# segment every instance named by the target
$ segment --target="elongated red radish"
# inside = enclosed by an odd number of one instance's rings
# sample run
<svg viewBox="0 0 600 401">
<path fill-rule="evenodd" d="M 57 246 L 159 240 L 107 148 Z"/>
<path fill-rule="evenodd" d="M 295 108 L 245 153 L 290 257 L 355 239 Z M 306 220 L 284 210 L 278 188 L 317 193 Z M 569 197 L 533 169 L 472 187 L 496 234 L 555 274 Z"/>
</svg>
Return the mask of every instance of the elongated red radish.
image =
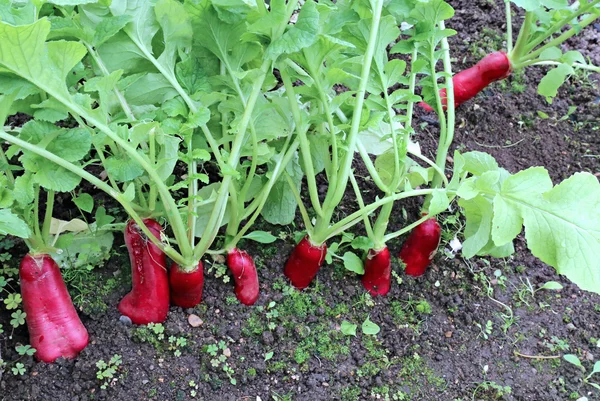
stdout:
<svg viewBox="0 0 600 401">
<path fill-rule="evenodd" d="M 436 219 L 432 218 L 425 221 L 413 229 L 411 233 L 401 249 L 399 256 L 406 266 L 406 274 L 417 277 L 423 275 L 434 256 L 440 243 L 441 233 L 441 228 Z"/>
<path fill-rule="evenodd" d="M 507 78 L 512 73 L 510 60 L 505 52 L 494 52 L 487 55 L 474 66 L 460 72 L 453 76 L 454 94 L 455 108 L 463 103 L 471 99 L 493 82 Z M 446 110 L 447 102 L 446 88 L 440 90 L 440 94 L 444 108 Z M 428 111 L 434 110 L 431 106 L 426 103 L 422 102 L 418 104 Z"/>
<path fill-rule="evenodd" d="M 307 235 L 295 247 L 286 264 L 284 273 L 290 280 L 293 286 L 299 289 L 304 289 L 310 284 L 320 269 L 327 253 L 327 247 L 325 243 L 319 246 L 312 244 Z"/>
<path fill-rule="evenodd" d="M 169 274 L 170 292 L 171 304 L 185 308 L 193 308 L 201 302 L 202 296 L 204 278 L 203 273 L 203 265 L 201 261 L 199 261 L 197 268 L 190 272 L 184 271 L 178 264 L 174 263 L 171 266 Z"/>
<path fill-rule="evenodd" d="M 160 249 L 145 236 L 135 221 L 131 220 L 127 223 L 125 231 L 125 242 L 129 253 L 132 273 L 132 290 L 121 301 L 118 306 L 118 310 L 124 315 L 130 318 L 134 324 L 143 325 L 150 323 L 160 323 L 165 321 L 169 310 L 169 284 L 166 266 L 166 258 L 164 252 Z M 161 239 L 162 228 L 159 223 L 151 219 L 142 220 L 156 238 Z"/>
<path fill-rule="evenodd" d="M 391 277 L 391 260 L 389 251 L 387 247 L 379 250 L 370 249 L 365 260 L 364 267 L 365 271 L 362 277 L 362 283 L 365 288 L 372 295 L 385 295 L 390 291 Z"/>
<path fill-rule="evenodd" d="M 75 358 L 88 344 L 88 333 L 81 321 L 74 307 L 62 277 L 58 266 L 51 256 L 43 254 L 39 255 L 33 255 L 27 254 L 21 261 L 19 270 L 22 300 L 30 337 L 30 345 L 36 349 L 35 357 L 41 361 L 50 363 L 61 357 L 68 358 Z"/>
<path fill-rule="evenodd" d="M 259 296 L 259 282 L 255 264 L 252 258 L 247 252 L 234 248 L 228 252 L 227 261 L 228 266 L 234 278 L 235 284 L 235 291 L 237 299 L 243 304 L 248 305 L 253 305 L 257 300 Z"/>
</svg>

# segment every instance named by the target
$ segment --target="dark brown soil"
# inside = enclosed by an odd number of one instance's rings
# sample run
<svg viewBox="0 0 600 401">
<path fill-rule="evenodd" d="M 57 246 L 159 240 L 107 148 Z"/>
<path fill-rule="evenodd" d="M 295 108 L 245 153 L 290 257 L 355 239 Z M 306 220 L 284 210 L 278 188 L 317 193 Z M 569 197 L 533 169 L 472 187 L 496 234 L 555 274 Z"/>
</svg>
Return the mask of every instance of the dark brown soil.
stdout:
<svg viewBox="0 0 600 401">
<path fill-rule="evenodd" d="M 261 281 L 261 295 L 256 307 L 245 307 L 234 301 L 232 285 L 215 276 L 215 268 L 207 274 L 203 304 L 193 310 L 172 309 L 166 324 L 164 340 L 147 329 L 136 328 L 120 322 L 116 304 L 128 290 L 129 268 L 124 248 L 114 247 L 118 252 L 105 267 L 88 275 L 86 298 L 79 298 L 83 321 L 89 331 L 91 343 L 76 360 L 44 365 L 16 355 L 14 345 L 27 343 L 27 330 L 21 327 L 10 336 L 9 313 L 0 310 L 0 322 L 6 330 L 0 337 L 0 352 L 9 365 L 0 380 L 0 401 L 32 400 L 120 400 L 222 400 L 226 401 L 333 400 L 509 400 L 560 401 L 587 396 L 590 401 L 600 399 L 600 392 L 582 381 L 585 375 L 560 357 L 568 353 L 579 355 L 589 374 L 600 345 L 600 296 L 579 290 L 529 254 L 521 237 L 516 241 L 517 255 L 504 260 L 451 258 L 440 253 L 428 273 L 417 280 L 403 276 L 387 297 L 371 300 L 364 296 L 360 281 L 337 263 L 322 268 L 316 284 L 303 293 L 289 290 L 280 273 L 294 241 L 290 238 L 270 246 L 243 245 L 255 256 Z M 523 77 L 513 77 L 505 84 L 496 84 L 460 108 L 454 149 L 488 151 L 510 172 L 538 165 L 546 166 L 556 182 L 580 170 L 598 174 L 600 97 L 596 76 L 574 76 L 551 106 L 536 93 L 535 85 L 544 71 L 530 68 Z M 456 71 L 473 65 L 496 39 L 504 24 L 503 1 L 461 0 L 452 2 L 458 13 L 448 25 L 460 33 L 452 40 Z M 417 141 L 432 155 L 437 126 L 430 114 L 418 111 Z M 600 65 L 600 26 L 569 42 Z M 107 361 L 117 353 L 123 362 L 104 390 L 96 376 L 98 360 Z M 400 210 L 404 206 L 412 221 L 418 212 L 417 202 L 398 205 L 391 229 L 403 223 Z M 527 282 L 535 288 L 550 280 L 562 282 L 564 290 L 527 293 Z M 376 337 L 361 334 L 361 324 L 368 317 L 382 328 Z M 357 337 L 341 335 L 340 326 L 343 320 L 358 324 Z M 26 364 L 27 374 L 15 377 L 10 370 L 17 361 Z M 168 337 L 187 339 L 177 356 Z M 191 328 L 187 319 L 193 312 L 203 320 L 201 327 Z M 559 121 L 572 105 L 578 109 L 565 120 Z M 389 245 L 397 255 L 401 240 Z M 292 227 L 281 230 L 290 234 L 302 227 Z M 356 206 L 350 200 L 343 206 L 349 210 Z M 226 364 L 215 359 L 224 352 Z M 81 289 L 71 288 L 72 294 L 81 294 Z M 445 229 L 455 229 L 447 219 Z M 208 346 L 218 346 L 213 356 Z M 516 93 L 522 83 L 525 92 Z"/>
</svg>

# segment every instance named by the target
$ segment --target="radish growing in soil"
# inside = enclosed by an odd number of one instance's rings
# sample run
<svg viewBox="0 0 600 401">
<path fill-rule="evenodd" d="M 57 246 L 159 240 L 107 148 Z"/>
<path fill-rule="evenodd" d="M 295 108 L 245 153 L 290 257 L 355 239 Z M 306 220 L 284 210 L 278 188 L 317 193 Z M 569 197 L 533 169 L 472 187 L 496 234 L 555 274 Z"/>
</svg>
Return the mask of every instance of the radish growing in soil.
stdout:
<svg viewBox="0 0 600 401">
<path fill-rule="evenodd" d="M 433 259 L 439 245 L 441 237 L 441 228 L 436 219 L 437 218 L 430 218 L 425 221 L 414 228 L 408 238 L 405 242 L 400 252 L 399 257 L 406 266 L 406 274 L 417 277 L 423 275 L 426 269 Z"/>
<path fill-rule="evenodd" d="M 88 345 L 88 332 L 82 323 L 72 302 L 61 275 L 59 267 L 49 255 L 39 254 L 28 254 L 22 259 L 19 270 L 22 299 L 29 333 L 31 346 L 36 349 L 35 357 L 44 362 L 52 362 L 61 357 L 70 359 L 75 357 Z"/>
<path fill-rule="evenodd" d="M 169 308 L 169 283 L 165 255 L 163 251 L 146 238 L 135 221 L 131 220 L 127 224 L 125 231 L 125 241 L 130 257 L 132 276 L 132 290 L 121 301 L 118 306 L 120 312 L 131 319 L 134 324 L 143 325 L 150 323 L 160 323 L 165 321 Z M 151 233 L 159 240 L 162 236 L 162 226 L 157 222 L 150 219 L 144 219 L 143 222 Z"/>
<path fill-rule="evenodd" d="M 600 73 L 600 67 L 588 64 L 582 54 L 577 51 L 563 52 L 559 46 L 587 26 L 595 22 L 600 16 L 600 0 L 592 0 L 572 3 L 561 2 L 550 5 L 546 2 L 540 3 L 532 2 L 526 3 L 512 1 L 520 7 L 525 7 L 526 14 L 513 47 L 511 1 L 506 1 L 507 41 L 508 52 L 496 51 L 487 55 L 472 67 L 458 73 L 453 77 L 454 93 L 454 102 L 456 107 L 471 99 L 493 82 L 505 79 L 515 71 L 531 66 L 554 66 L 539 83 L 538 93 L 549 99 L 556 96 L 558 89 L 576 69 L 584 69 Z M 441 104 L 444 110 L 447 106 L 446 88 L 439 90 L 442 100 Z M 430 112 L 435 108 L 422 101 L 421 106 Z"/>
<path fill-rule="evenodd" d="M 4 166 L 0 172 L 0 181 L 3 186 L 0 197 L 0 234 L 22 238 L 30 251 L 22 259 L 19 266 L 20 290 L 31 346 L 36 349 L 35 357 L 42 362 L 53 362 L 59 358 L 74 358 L 88 345 L 88 332 L 79 318 L 57 264 L 50 254 L 59 251 L 54 247 L 61 233 L 67 230 L 74 232 L 89 231 L 89 226 L 81 220 L 62 221 L 53 218 L 56 192 L 72 192 L 80 181 L 77 177 L 70 181 L 57 181 L 43 173 L 56 169 L 53 163 L 38 157 L 33 153 L 23 150 L 19 157 L 20 164 L 13 165 L 2 147 L 0 147 L 0 165 Z M 33 121 L 22 126 L 19 135 L 34 142 L 44 142 L 44 147 L 49 150 L 69 154 L 71 160 L 76 162 L 87 155 L 91 143 L 89 134 L 84 131 L 60 128 L 50 124 Z M 5 123 L 7 107 L 0 112 L 0 122 Z M 23 181 L 29 188 L 23 190 Z M 19 176 L 14 176 L 13 171 L 19 172 Z M 39 220 L 43 209 L 43 221 Z M 41 132 L 47 136 L 34 135 Z M 44 191 L 46 203 L 42 202 Z M 56 171 L 57 176 L 65 171 Z"/>
</svg>

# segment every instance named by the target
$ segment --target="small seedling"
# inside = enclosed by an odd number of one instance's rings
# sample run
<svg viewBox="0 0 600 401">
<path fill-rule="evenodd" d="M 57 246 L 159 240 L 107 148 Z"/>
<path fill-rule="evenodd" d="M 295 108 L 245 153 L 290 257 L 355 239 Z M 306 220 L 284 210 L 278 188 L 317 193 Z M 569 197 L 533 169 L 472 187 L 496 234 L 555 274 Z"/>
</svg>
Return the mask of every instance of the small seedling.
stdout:
<svg viewBox="0 0 600 401">
<path fill-rule="evenodd" d="M 597 361 L 594 365 L 592 369 L 591 373 L 584 377 L 583 381 L 587 384 L 599 390 L 600 390 L 600 385 L 596 383 L 590 382 L 591 377 L 600 372 L 600 361 Z M 583 365 L 581 361 L 576 355 L 572 354 L 566 354 L 562 356 L 564 360 L 576 366 L 584 373 L 586 372 L 586 368 Z"/>
<path fill-rule="evenodd" d="M 96 375 L 97 379 L 101 381 L 101 389 L 107 389 L 109 385 L 113 384 L 117 380 L 114 375 L 118 372 L 119 367 L 122 363 L 122 359 L 120 355 L 116 354 L 107 363 L 103 360 L 99 360 L 96 364 L 97 369 Z"/>
<path fill-rule="evenodd" d="M 488 320 L 484 327 L 479 323 L 474 323 L 480 330 L 480 335 L 486 340 L 488 340 L 490 335 L 492 334 L 493 326 L 492 320 Z"/>
</svg>

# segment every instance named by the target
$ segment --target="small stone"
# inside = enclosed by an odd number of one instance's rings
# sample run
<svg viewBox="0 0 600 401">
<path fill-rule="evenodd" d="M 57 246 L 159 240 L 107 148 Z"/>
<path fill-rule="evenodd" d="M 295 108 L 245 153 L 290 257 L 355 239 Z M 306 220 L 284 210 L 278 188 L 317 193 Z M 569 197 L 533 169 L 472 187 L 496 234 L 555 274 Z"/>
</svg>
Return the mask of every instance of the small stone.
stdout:
<svg viewBox="0 0 600 401">
<path fill-rule="evenodd" d="M 569 331 L 573 331 L 577 329 L 576 328 L 574 324 L 572 323 L 568 323 L 566 326 Z"/>
<path fill-rule="evenodd" d="M 451 331 L 446 331 L 444 334 L 446 338 L 451 338 L 453 334 L 453 332 Z"/>
<path fill-rule="evenodd" d="M 591 352 L 587 351 L 586 353 L 585 351 L 585 356 L 586 360 L 590 361 L 594 361 L 595 357 L 594 356 Z"/>
<path fill-rule="evenodd" d="M 149 380 L 145 379 L 143 381 L 142 379 L 142 384 L 145 385 L 149 383 Z"/>
<path fill-rule="evenodd" d="M 128 327 L 132 326 L 132 320 L 128 317 L 124 315 L 121 315 L 119 319 L 120 322 L 124 325 Z"/>
<path fill-rule="evenodd" d="M 203 323 L 202 319 L 200 319 L 200 317 L 194 314 L 192 314 L 188 316 L 188 322 L 190 325 L 190 326 L 195 328 L 200 327 Z"/>
<path fill-rule="evenodd" d="M 223 351 L 223 355 L 228 358 L 231 357 L 231 350 L 229 348 L 225 348 Z"/>
<path fill-rule="evenodd" d="M 264 333 L 263 331 L 262 337 L 263 343 L 266 345 L 270 345 L 274 342 L 274 338 L 273 334 L 269 331 L 265 331 Z"/>
</svg>

